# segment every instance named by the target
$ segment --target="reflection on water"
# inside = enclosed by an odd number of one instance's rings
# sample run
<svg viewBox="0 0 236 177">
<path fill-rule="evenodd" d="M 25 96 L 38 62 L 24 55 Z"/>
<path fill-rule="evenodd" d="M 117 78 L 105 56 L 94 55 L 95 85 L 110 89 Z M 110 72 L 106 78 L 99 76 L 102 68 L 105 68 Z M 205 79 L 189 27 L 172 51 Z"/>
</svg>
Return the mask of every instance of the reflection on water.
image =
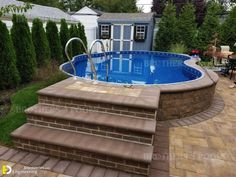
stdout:
<svg viewBox="0 0 236 177">
<path fill-rule="evenodd" d="M 119 55 L 113 54 L 115 55 L 110 56 L 106 59 L 103 57 L 93 58 L 97 72 L 98 80 L 103 81 L 107 80 L 106 76 L 108 71 L 108 82 L 124 83 L 133 84 L 156 84 L 171 83 L 187 81 L 195 79 L 199 77 L 193 73 L 186 71 L 186 67 L 183 63 L 184 59 L 175 58 L 171 57 L 163 57 L 157 56 L 150 54 L 125 54 Z M 89 62 L 85 59 L 77 61 L 76 66 L 77 75 L 81 77 L 91 78 L 92 75 Z"/>
</svg>

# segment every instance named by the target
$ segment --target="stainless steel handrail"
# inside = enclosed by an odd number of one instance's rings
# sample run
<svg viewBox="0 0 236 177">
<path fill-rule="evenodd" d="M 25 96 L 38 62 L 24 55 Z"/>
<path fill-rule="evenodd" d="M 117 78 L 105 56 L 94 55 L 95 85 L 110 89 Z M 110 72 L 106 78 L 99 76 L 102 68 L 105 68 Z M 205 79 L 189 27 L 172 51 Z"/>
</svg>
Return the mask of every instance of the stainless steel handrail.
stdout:
<svg viewBox="0 0 236 177">
<path fill-rule="evenodd" d="M 96 40 L 94 40 L 90 46 L 88 54 L 91 59 L 92 57 L 91 58 L 92 52 L 92 50 L 94 46 L 96 43 L 100 43 L 102 52 L 103 52 L 105 59 L 106 61 L 107 57 L 105 49 L 105 46 L 103 42 L 101 41 L 103 40 L 98 39 Z M 108 64 L 107 64 L 106 79 L 108 82 L 108 74 L 109 68 Z"/>
<path fill-rule="evenodd" d="M 91 54 L 89 54 L 87 49 L 84 43 L 81 39 L 77 37 L 74 37 L 70 39 L 66 44 L 65 49 L 65 53 L 73 69 L 74 75 L 75 77 L 76 75 L 76 70 L 74 65 L 70 57 L 68 52 L 68 48 L 70 43 L 75 40 L 79 41 L 82 45 L 85 51 L 88 56 L 88 60 L 89 60 L 91 66 L 91 70 L 94 76 L 94 79 L 97 80 L 97 76 L 95 68 L 93 61 L 91 57 Z"/>
</svg>

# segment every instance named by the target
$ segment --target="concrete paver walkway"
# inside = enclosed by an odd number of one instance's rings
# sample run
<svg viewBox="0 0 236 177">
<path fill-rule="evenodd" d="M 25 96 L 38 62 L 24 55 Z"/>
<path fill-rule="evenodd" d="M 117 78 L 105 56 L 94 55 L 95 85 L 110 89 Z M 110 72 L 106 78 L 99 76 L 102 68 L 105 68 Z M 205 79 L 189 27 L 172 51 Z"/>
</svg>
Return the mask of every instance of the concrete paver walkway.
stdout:
<svg viewBox="0 0 236 177">
<path fill-rule="evenodd" d="M 170 166 L 169 170 L 170 176 L 175 177 L 236 177 L 236 105 L 236 89 L 229 89 L 228 86 L 233 83 L 227 78 L 221 77 L 217 87 L 217 93 L 221 95 L 225 103 L 225 107 L 224 110 L 213 118 L 194 125 L 172 128 L 169 129 L 169 140 Z"/>
<path fill-rule="evenodd" d="M 236 89 L 229 89 L 228 87 L 231 83 L 228 78 L 221 77 L 217 89 L 217 94 L 223 98 L 225 105 L 222 104 L 221 100 L 217 98 L 214 106 L 207 111 L 196 116 L 181 120 L 158 123 L 157 128 L 153 161 L 151 167 L 151 177 L 230 177 L 236 177 L 236 101 Z M 79 163 L 51 158 L 44 156 L 15 150 L 0 146 L 0 167 L 3 165 L 10 165 L 14 170 L 26 168 L 30 166 L 43 166 L 46 170 L 38 170 L 38 174 L 27 174 L 22 176 L 59 177 L 73 176 L 84 177 L 138 177 L 137 175 L 133 175 L 126 173 L 110 170 Z M 219 111 L 225 106 L 222 112 Z"/>
</svg>

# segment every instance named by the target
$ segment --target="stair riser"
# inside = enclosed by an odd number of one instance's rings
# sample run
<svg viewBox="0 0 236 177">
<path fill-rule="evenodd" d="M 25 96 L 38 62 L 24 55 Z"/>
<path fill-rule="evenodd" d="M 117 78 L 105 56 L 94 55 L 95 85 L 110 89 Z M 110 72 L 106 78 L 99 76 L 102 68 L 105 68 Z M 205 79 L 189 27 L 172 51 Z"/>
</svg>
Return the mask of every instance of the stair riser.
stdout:
<svg viewBox="0 0 236 177">
<path fill-rule="evenodd" d="M 97 102 L 92 102 L 77 100 L 68 99 L 56 97 L 51 96 L 39 95 L 39 103 L 62 106 L 73 108 L 75 108 L 88 111 L 90 110 L 92 111 L 96 111 L 105 113 L 109 113 L 118 115 L 122 115 L 131 116 L 139 118 L 156 119 L 157 111 L 155 110 L 139 108 L 128 107 L 126 106 L 121 106 L 109 104 Z"/>
<path fill-rule="evenodd" d="M 124 140 L 132 142 L 147 144 L 152 145 L 153 143 L 153 137 L 155 137 L 151 134 L 144 133 L 132 131 L 128 130 L 105 126 L 90 124 L 89 124 L 78 122 L 67 120 L 62 120 L 49 117 L 45 117 L 33 115 L 28 115 L 28 123 L 34 124 L 35 125 L 39 125 L 49 127 L 64 129 L 77 132 L 82 132 L 97 135 L 113 138 Z"/>
<path fill-rule="evenodd" d="M 93 153 L 80 150 L 77 150 L 60 146 L 56 145 L 46 144 L 39 142 L 24 139 L 18 138 L 13 138 L 13 141 L 16 147 L 16 148 L 32 152 L 36 152 L 41 154 L 53 156 L 65 159 L 78 161 L 81 162 L 99 166 L 104 167 L 111 168 L 119 170 L 126 172 L 148 176 L 149 172 L 150 165 L 145 163 L 122 159 Z"/>
</svg>

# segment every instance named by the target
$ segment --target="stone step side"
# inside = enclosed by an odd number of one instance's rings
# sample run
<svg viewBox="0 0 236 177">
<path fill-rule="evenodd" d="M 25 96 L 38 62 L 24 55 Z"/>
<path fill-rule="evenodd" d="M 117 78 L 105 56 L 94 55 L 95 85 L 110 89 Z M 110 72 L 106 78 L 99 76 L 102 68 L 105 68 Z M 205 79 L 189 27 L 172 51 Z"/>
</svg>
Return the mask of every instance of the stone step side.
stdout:
<svg viewBox="0 0 236 177">
<path fill-rule="evenodd" d="M 77 79 L 70 78 L 53 85 L 38 91 L 39 99 L 39 103 L 63 106 L 86 110 L 110 113 L 118 115 L 125 115 L 137 117 L 141 118 L 156 119 L 157 111 L 159 103 L 160 91 L 158 87 L 145 87 L 131 86 L 128 88 L 124 86 L 120 85 L 114 85 L 92 82 L 88 82 Z"/>
<path fill-rule="evenodd" d="M 60 106 L 54 106 L 39 104 L 30 108 L 25 111 L 27 115 L 28 119 L 28 123 L 44 126 L 57 128 L 69 130 L 79 132 L 84 132 L 86 133 L 115 138 L 138 143 L 143 143 L 152 145 L 156 127 L 156 120 L 148 119 L 139 119 L 127 116 L 121 116 L 109 114 L 102 113 L 81 111 L 76 109 L 62 107 Z"/>
<path fill-rule="evenodd" d="M 72 132 L 49 128 L 36 126 L 28 124 L 26 124 L 14 131 L 11 135 L 16 147 L 27 151 L 40 153 L 45 155 L 49 155 L 58 157 L 82 162 L 100 166 L 105 167 L 121 170 L 126 172 L 130 172 L 135 174 L 148 175 L 153 152 L 153 146 L 144 145 L 126 142 L 115 140 L 94 136 Z"/>
<path fill-rule="evenodd" d="M 70 108 L 74 108 L 85 111 L 91 111 L 119 115 L 124 115 L 131 116 L 139 118 L 153 119 L 157 119 L 156 118 L 157 111 L 153 109 L 137 108 L 119 105 L 116 105 L 107 103 L 88 101 L 71 99 L 69 98 L 65 98 L 58 96 L 44 95 L 40 95 L 39 93 L 38 97 L 39 103 L 44 104 L 54 105 L 58 106 L 62 106 Z"/>
</svg>

